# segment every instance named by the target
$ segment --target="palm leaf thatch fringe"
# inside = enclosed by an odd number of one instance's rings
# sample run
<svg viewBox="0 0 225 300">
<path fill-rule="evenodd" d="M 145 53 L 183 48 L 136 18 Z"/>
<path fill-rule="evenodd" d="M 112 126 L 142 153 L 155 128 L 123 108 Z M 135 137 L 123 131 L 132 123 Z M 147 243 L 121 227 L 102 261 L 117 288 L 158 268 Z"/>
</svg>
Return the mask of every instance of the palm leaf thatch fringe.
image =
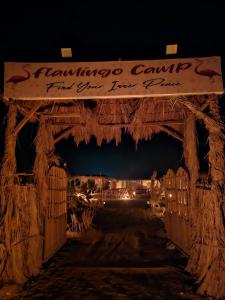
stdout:
<svg viewBox="0 0 225 300">
<path fill-rule="evenodd" d="M 224 140 L 221 132 L 224 128 L 224 127 L 221 122 L 220 112 L 219 111 L 218 100 L 213 100 L 215 101 L 210 101 L 210 111 L 214 119 L 221 125 L 215 130 L 213 126 L 208 127 L 209 133 L 210 131 L 209 142 L 210 145 L 209 160 L 211 168 L 211 175 L 214 183 L 217 184 L 222 193 L 224 193 L 224 185 L 225 185 L 224 181 L 225 177 L 224 154 Z"/>
<path fill-rule="evenodd" d="M 10 103 L 8 111 L 7 126 L 5 136 L 5 151 L 4 155 L 2 168 L 1 173 L 0 210 L 0 279 L 9 280 L 13 280 L 13 263 L 11 255 L 12 233 L 12 220 L 14 213 L 14 175 L 16 171 L 16 158 L 15 154 L 16 142 L 16 137 L 12 133 L 16 125 L 17 111 L 16 106 L 12 103 Z"/>
<path fill-rule="evenodd" d="M 166 131 L 166 127 L 160 127 L 160 125 L 165 125 L 168 119 L 172 130 L 166 132 L 174 136 L 173 130 L 182 136 L 183 128 L 183 105 L 169 101 L 166 99 L 160 99 L 148 98 L 146 99 L 109 99 L 105 100 L 100 99 L 91 102 L 92 104 L 90 105 L 84 101 L 78 101 L 70 105 L 61 104 L 54 107 L 54 111 L 50 112 L 48 107 L 42 107 L 42 113 L 49 121 L 52 131 L 55 136 L 55 143 L 63 138 L 67 138 L 72 135 L 77 146 L 81 142 L 88 143 L 92 136 L 96 137 L 97 143 L 100 146 L 103 140 L 109 142 L 114 139 L 118 145 L 120 143 L 123 130 L 132 136 L 136 143 L 142 139 L 150 139 L 155 132 Z"/>
<path fill-rule="evenodd" d="M 209 163 L 211 170 L 212 185 L 210 191 L 205 191 L 201 199 L 196 198 L 197 203 L 199 203 L 201 210 L 198 209 L 198 218 L 196 226 L 196 235 L 187 269 L 189 271 L 197 276 L 200 285 L 197 291 L 202 294 L 207 294 L 216 297 L 225 297 L 225 285 L 224 281 L 225 275 L 225 245 L 224 194 L 224 141 L 222 132 L 223 126 L 220 121 L 217 98 L 210 101 L 210 108 L 212 119 L 201 117 L 204 121 L 206 126 L 209 131 L 209 144 L 210 148 L 209 155 Z"/>
</svg>

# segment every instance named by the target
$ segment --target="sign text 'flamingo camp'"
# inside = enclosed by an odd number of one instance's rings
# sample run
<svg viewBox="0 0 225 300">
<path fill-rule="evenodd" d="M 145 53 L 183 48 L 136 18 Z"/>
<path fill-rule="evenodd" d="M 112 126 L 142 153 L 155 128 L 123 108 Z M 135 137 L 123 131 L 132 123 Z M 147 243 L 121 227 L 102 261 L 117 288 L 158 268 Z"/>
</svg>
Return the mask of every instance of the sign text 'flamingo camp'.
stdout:
<svg viewBox="0 0 225 300">
<path fill-rule="evenodd" d="M 149 97 L 156 96 L 190 95 L 205 94 L 223 94 L 223 87 L 220 57 L 203 57 L 201 58 L 193 58 L 158 60 L 138 61 L 87 62 L 70 62 L 48 63 L 26 63 L 6 62 L 4 65 L 4 97 L 9 98 L 26 100 L 55 99 L 84 99 L 107 98 Z"/>
</svg>

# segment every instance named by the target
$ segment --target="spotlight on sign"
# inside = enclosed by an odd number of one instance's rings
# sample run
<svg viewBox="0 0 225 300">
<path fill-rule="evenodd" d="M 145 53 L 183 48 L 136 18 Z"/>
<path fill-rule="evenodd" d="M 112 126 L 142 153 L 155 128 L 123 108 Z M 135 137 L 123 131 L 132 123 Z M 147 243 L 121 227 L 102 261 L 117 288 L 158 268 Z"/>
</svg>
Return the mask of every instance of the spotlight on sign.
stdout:
<svg viewBox="0 0 225 300">
<path fill-rule="evenodd" d="M 61 56 L 64 58 L 71 58 L 72 56 L 72 49 L 70 48 L 61 48 Z"/>
<path fill-rule="evenodd" d="M 170 45 L 166 45 L 166 55 L 177 54 L 178 45 L 176 44 L 172 44 Z"/>
</svg>

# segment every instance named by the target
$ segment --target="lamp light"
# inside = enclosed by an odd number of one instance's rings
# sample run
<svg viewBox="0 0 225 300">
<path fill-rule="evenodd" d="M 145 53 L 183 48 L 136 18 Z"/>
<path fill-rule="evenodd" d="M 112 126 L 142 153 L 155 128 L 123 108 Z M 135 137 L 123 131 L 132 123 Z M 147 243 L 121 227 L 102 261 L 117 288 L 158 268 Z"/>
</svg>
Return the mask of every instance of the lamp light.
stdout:
<svg viewBox="0 0 225 300">
<path fill-rule="evenodd" d="M 177 54 L 178 45 L 176 44 L 169 44 L 171 45 L 166 45 L 166 55 Z"/>
<path fill-rule="evenodd" d="M 72 56 L 72 49 L 70 48 L 61 48 L 61 56 L 64 58 L 71 58 Z"/>
</svg>

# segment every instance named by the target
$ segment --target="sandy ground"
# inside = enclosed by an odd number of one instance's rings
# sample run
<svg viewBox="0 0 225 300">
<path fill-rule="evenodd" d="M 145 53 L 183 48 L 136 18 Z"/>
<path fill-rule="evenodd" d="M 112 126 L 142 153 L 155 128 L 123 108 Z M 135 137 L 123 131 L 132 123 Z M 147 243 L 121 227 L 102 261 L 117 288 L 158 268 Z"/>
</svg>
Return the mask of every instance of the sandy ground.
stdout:
<svg viewBox="0 0 225 300">
<path fill-rule="evenodd" d="M 2 299 L 105 299 L 164 299 L 168 300 L 185 299 L 207 299 L 194 294 L 194 280 L 185 273 L 184 268 L 187 260 L 175 249 L 168 249 L 169 242 L 165 237 L 164 227 L 162 221 L 154 216 L 149 209 L 126 207 L 106 208 L 99 210 L 95 218 L 93 227 L 86 231 L 76 240 L 70 240 L 49 262 L 44 265 L 40 275 L 28 281 L 24 287 L 6 286 L 0 293 Z M 10 293 L 15 295 L 10 297 Z"/>
</svg>

